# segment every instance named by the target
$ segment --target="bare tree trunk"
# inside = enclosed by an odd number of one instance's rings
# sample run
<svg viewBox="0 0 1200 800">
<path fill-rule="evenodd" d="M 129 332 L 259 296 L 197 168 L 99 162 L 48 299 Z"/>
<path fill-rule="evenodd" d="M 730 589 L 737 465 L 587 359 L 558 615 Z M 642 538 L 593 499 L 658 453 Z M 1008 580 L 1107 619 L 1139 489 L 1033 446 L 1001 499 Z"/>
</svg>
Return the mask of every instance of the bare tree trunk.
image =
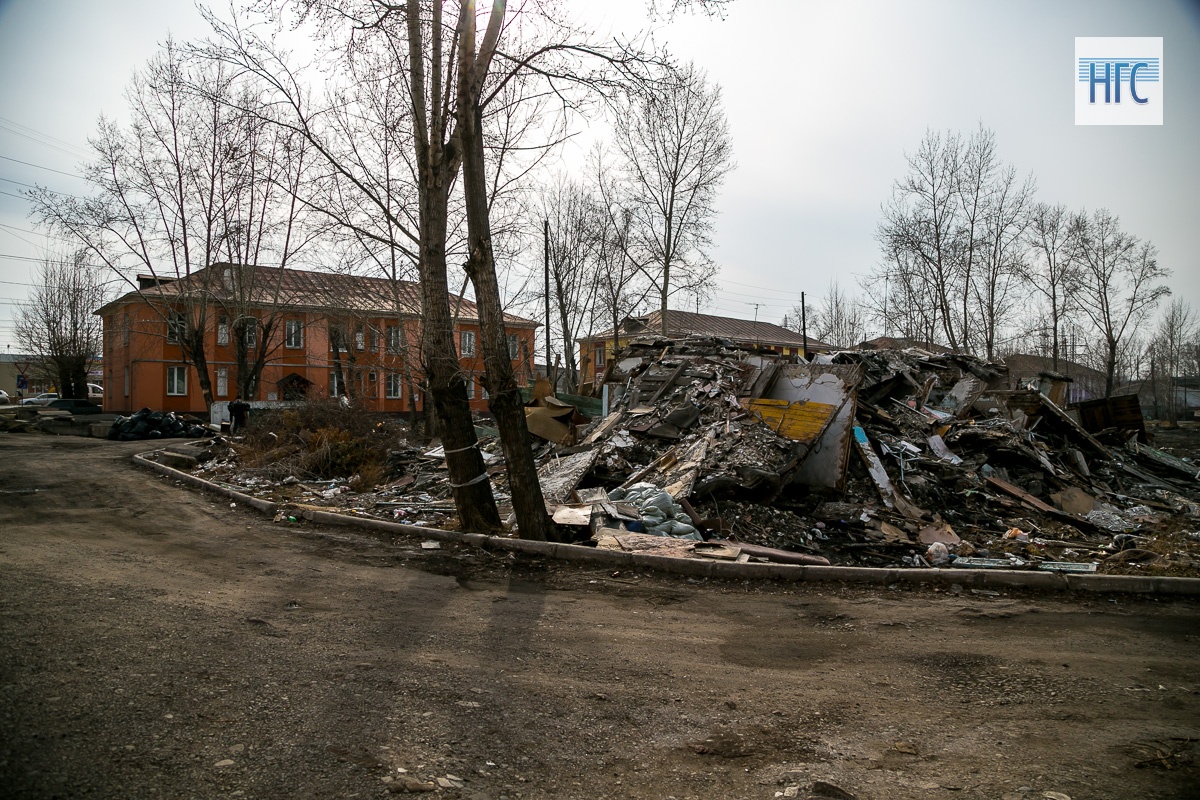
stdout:
<svg viewBox="0 0 1200 800">
<path fill-rule="evenodd" d="M 485 370 L 483 378 L 489 394 L 489 407 L 496 422 L 505 456 L 513 506 L 521 538 L 543 541 L 548 539 L 552 529 L 545 505 L 530 445 L 523 403 L 512 368 L 492 247 L 479 94 L 487 63 L 504 14 L 504 2 L 499 0 L 494 4 L 481 56 L 482 65 L 476 63 L 475 40 L 475 9 L 472 0 L 461 0 L 459 21 L 460 39 L 457 114 L 458 130 L 462 147 L 464 188 L 468 226 L 468 256 L 466 270 L 474 286 L 481 327 L 481 341 Z"/>
<path fill-rule="evenodd" d="M 464 530 L 486 532 L 499 530 L 502 526 L 475 432 L 468 399 L 453 340 L 453 325 L 450 313 L 445 250 L 447 215 L 446 196 L 443 192 L 431 191 L 422 195 L 422 203 L 427 206 L 427 213 L 422 215 L 421 293 L 424 318 L 422 328 L 422 356 L 428 383 L 428 394 L 443 443 L 456 506 Z"/>
</svg>

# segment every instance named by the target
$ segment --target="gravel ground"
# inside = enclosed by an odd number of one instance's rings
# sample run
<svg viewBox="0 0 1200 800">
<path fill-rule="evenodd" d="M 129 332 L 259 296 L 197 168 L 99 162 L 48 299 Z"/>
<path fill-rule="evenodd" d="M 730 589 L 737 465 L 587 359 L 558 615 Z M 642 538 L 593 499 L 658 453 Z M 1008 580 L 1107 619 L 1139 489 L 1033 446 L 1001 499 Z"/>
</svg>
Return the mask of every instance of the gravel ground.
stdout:
<svg viewBox="0 0 1200 800">
<path fill-rule="evenodd" d="M 1191 600 L 704 582 L 546 562 L 450 546 L 424 551 L 419 540 L 386 541 L 306 524 L 279 524 L 132 467 L 129 458 L 146 444 L 14 435 L 0 439 L 0 794 L 7 798 L 375 798 L 425 790 L 449 798 L 748 798 L 805 797 L 1125 800 L 1200 797 L 1195 741 L 1200 740 L 1200 604 Z"/>
</svg>

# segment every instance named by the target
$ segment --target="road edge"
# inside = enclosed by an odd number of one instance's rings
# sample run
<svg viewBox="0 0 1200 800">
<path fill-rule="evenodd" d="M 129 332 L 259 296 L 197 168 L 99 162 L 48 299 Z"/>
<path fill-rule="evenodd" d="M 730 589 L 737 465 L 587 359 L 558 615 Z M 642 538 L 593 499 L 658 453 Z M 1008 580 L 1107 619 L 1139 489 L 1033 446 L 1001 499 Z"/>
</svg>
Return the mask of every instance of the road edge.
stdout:
<svg viewBox="0 0 1200 800">
<path fill-rule="evenodd" d="M 775 580 L 793 582 L 843 582 L 887 585 L 900 584 L 928 584 L 986 589 L 1010 588 L 1101 593 L 1156 594 L 1170 596 L 1200 596 L 1200 578 L 1080 574 L 1007 570 L 844 567 L 692 560 L 654 555 L 603 550 L 588 546 L 534 541 L 422 527 L 353 515 L 297 508 L 295 515 L 309 521 L 439 541 L 463 543 L 485 549 L 544 556 L 570 562 L 586 562 L 619 569 L 641 568 L 671 575 L 732 580 Z M 146 456 L 161 452 L 160 448 L 133 455 L 133 463 L 205 491 L 220 494 L 272 517 L 286 506 L 251 496 L 160 463 Z"/>
</svg>

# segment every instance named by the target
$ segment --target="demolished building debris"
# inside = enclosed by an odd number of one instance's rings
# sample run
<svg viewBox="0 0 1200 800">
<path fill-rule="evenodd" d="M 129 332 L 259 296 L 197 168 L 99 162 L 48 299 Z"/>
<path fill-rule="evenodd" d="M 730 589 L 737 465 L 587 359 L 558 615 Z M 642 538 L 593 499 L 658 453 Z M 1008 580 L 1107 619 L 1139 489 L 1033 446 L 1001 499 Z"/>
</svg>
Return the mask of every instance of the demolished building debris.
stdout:
<svg viewBox="0 0 1200 800">
<path fill-rule="evenodd" d="M 865 566 L 1127 571 L 1153 566 L 1167 574 L 1196 574 L 1200 520 L 1200 467 L 1147 444 L 1145 430 L 1128 425 L 1100 430 L 1054 402 L 1035 385 L 1011 390 L 1005 366 L 964 355 L 911 349 L 845 351 L 804 359 L 747 350 L 721 339 L 634 340 L 610 361 L 605 376 L 605 412 L 590 420 L 552 395 L 537 393 L 527 412 L 547 507 L 563 540 L 605 548 L 660 552 L 681 557 Z M 438 451 L 414 445 L 396 449 L 391 481 L 374 490 L 333 494 L 347 511 L 425 524 L 451 524 L 448 481 Z M 485 438 L 480 447 L 495 454 L 487 470 L 502 506 L 509 498 L 498 446 Z M 329 501 L 332 486 L 307 483 L 300 477 L 291 485 L 296 503 Z M 217 458 L 200 469 L 221 469 Z M 225 479 L 238 484 L 235 467 Z"/>
</svg>

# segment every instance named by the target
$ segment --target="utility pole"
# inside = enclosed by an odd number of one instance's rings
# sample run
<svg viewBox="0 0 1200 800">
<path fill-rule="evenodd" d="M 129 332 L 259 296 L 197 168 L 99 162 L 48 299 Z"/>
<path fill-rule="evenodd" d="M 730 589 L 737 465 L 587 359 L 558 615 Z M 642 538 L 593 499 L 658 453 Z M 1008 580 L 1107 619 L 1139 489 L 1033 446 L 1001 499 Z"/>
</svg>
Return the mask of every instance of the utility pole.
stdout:
<svg viewBox="0 0 1200 800">
<path fill-rule="evenodd" d="M 759 334 L 757 327 L 757 317 L 759 308 L 761 304 L 759 303 L 752 303 L 755 308 L 755 313 L 754 317 L 756 340 L 756 347 L 761 347 L 761 342 Z"/>
<path fill-rule="evenodd" d="M 548 218 L 544 220 L 544 282 L 546 354 L 545 366 L 547 379 L 549 380 L 552 360 L 551 355 L 552 349 L 550 324 L 551 320 L 550 309 L 550 263 L 549 248 L 550 244 L 549 223 Z"/>
<path fill-rule="evenodd" d="M 810 359 L 807 350 L 806 308 L 805 294 L 802 290 L 801 295 L 801 321 L 803 348 L 803 356 L 806 361 Z"/>
</svg>

